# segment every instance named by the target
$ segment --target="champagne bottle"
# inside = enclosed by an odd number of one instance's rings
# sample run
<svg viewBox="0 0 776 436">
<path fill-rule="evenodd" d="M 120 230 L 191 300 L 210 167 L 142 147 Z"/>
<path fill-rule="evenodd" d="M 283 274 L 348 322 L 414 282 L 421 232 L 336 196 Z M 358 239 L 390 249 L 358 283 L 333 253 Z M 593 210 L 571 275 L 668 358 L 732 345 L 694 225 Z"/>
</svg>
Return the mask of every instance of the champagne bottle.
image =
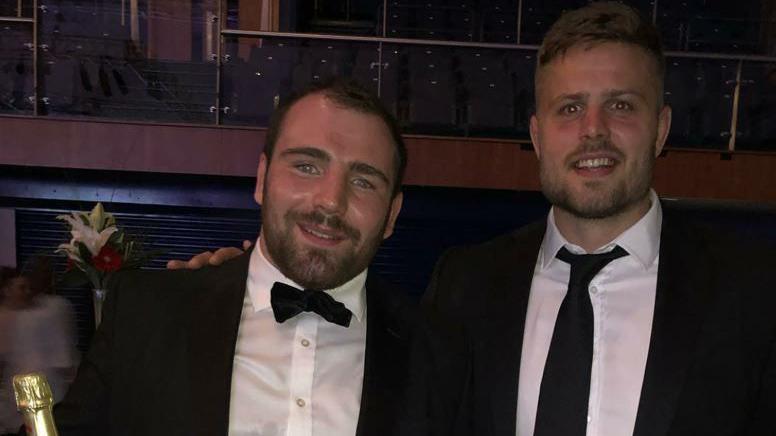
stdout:
<svg viewBox="0 0 776 436">
<path fill-rule="evenodd" d="M 29 373 L 31 374 L 15 375 L 13 378 L 13 383 L 17 407 L 23 416 L 25 428 L 28 436 L 58 436 L 52 413 L 53 396 L 49 385 L 44 375 L 40 373 Z"/>
</svg>

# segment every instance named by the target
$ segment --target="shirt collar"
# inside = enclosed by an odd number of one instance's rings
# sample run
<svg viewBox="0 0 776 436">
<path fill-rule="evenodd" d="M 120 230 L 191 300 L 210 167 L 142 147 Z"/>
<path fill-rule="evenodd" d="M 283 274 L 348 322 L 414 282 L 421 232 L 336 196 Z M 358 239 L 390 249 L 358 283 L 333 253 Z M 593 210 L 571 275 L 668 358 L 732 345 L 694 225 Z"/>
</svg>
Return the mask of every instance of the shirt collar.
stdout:
<svg viewBox="0 0 776 436">
<path fill-rule="evenodd" d="M 610 251 L 615 245 L 619 245 L 638 260 L 646 270 L 655 262 L 659 252 L 660 234 L 662 223 L 662 209 L 658 197 L 654 190 L 650 190 L 649 194 L 651 203 L 650 209 L 642 218 L 612 241 L 593 251 L 592 253 L 600 253 Z M 560 249 L 565 246 L 570 251 L 577 254 L 583 254 L 587 253 L 583 248 L 569 242 L 562 235 L 555 224 L 553 207 L 548 215 L 547 222 L 547 227 L 542 244 L 540 257 L 542 269 L 548 268 Z"/>
<path fill-rule="evenodd" d="M 256 244 L 256 248 L 252 251 L 250 259 L 247 282 L 247 290 L 255 312 L 266 310 L 271 310 L 271 289 L 275 282 L 280 282 L 300 289 L 304 288 L 288 278 L 281 272 L 266 258 L 262 252 L 259 238 Z M 358 321 L 362 322 L 366 312 L 365 291 L 365 285 L 367 274 L 367 268 L 352 279 L 339 287 L 323 290 L 341 303 L 352 312 Z"/>
</svg>

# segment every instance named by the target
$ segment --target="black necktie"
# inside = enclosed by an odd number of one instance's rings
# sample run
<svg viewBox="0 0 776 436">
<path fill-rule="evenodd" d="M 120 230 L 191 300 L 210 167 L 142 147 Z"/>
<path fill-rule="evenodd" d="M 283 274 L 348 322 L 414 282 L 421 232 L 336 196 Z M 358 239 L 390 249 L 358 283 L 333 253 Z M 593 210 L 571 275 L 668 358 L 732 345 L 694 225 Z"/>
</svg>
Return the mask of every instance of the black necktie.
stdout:
<svg viewBox="0 0 776 436">
<path fill-rule="evenodd" d="M 613 260 L 627 255 L 626 251 L 617 245 L 614 250 L 606 253 L 582 255 L 572 254 L 563 247 L 555 257 L 571 265 L 571 269 L 567 293 L 560 307 L 555 325 L 541 383 L 534 436 L 584 436 L 586 431 L 593 350 L 593 338 L 594 318 L 588 288 L 590 282 L 604 266 Z"/>
<path fill-rule="evenodd" d="M 282 323 L 302 312 L 315 312 L 328 321 L 345 327 L 349 326 L 352 314 L 345 306 L 323 291 L 317 290 L 300 290 L 292 286 L 279 282 L 275 282 L 271 290 L 271 303 L 275 319 L 278 323 Z"/>
</svg>

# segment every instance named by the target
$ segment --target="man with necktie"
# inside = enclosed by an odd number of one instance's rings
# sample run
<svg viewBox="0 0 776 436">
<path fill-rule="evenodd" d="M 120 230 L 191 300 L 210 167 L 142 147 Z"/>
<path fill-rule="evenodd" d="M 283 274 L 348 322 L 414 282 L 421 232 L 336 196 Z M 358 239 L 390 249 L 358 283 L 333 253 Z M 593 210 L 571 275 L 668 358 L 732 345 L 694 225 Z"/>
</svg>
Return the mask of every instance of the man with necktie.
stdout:
<svg viewBox="0 0 776 436">
<path fill-rule="evenodd" d="M 406 373 L 408 335 L 413 317 L 402 291 L 391 288 L 367 269 L 381 241 L 390 236 L 402 203 L 401 182 L 406 162 L 406 151 L 396 123 L 375 96 L 350 80 L 333 80 L 307 89 L 278 108 L 267 132 L 266 143 L 258 164 L 255 200 L 261 205 L 262 225 L 256 248 L 219 266 L 190 271 L 134 272 L 120 275 L 109 291 L 102 323 L 65 400 L 54 411 L 61 435 L 287 435 L 291 436 L 380 435 L 390 431 Z"/>
<path fill-rule="evenodd" d="M 663 103 L 664 58 L 656 28 L 629 6 L 607 1 L 565 13 L 550 29 L 539 50 L 536 71 L 536 111 L 530 122 L 531 137 L 539 161 L 542 190 L 553 206 L 546 220 L 479 245 L 451 249 L 439 260 L 423 303 L 428 322 L 416 346 L 404 434 L 501 436 L 698 435 L 776 435 L 776 294 L 772 268 L 775 250 L 755 241 L 740 240 L 725 229 L 710 229 L 660 199 L 650 187 L 654 164 L 664 145 L 671 123 L 671 109 Z"/>
</svg>

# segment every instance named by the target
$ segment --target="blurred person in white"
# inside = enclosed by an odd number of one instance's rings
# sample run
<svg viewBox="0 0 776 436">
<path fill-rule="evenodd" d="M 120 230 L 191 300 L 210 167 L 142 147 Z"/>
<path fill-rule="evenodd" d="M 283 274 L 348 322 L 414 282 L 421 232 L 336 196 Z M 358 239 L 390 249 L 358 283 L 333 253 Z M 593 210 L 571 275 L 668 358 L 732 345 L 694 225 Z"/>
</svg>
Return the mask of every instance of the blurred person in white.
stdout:
<svg viewBox="0 0 776 436">
<path fill-rule="evenodd" d="M 46 375 L 53 392 L 55 402 L 62 399 L 72 378 L 78 360 L 75 345 L 73 310 L 65 299 L 53 294 L 53 275 L 50 264 L 45 258 L 41 257 L 31 261 L 30 273 L 24 275 L 12 268 L 4 268 L 0 282 L 0 434 L 17 432 L 22 424 L 21 414 L 17 413 L 11 380 L 15 374 L 41 372 Z"/>
</svg>

